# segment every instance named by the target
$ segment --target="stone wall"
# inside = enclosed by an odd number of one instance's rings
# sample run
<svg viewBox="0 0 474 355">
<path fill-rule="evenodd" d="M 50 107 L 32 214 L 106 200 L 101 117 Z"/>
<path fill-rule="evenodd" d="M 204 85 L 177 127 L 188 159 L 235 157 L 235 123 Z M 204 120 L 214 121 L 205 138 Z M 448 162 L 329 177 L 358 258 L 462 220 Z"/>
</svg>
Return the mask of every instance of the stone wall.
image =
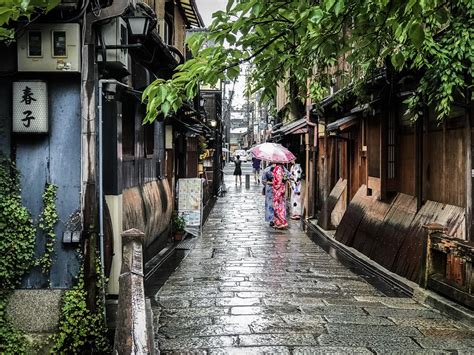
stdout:
<svg viewBox="0 0 474 355">
<path fill-rule="evenodd" d="M 64 290 L 54 289 L 20 289 L 14 291 L 10 297 L 7 310 L 7 314 L 12 321 L 15 327 L 21 330 L 27 335 L 27 339 L 31 342 L 32 348 L 36 349 L 39 353 L 48 353 L 48 348 L 51 346 L 49 336 L 57 332 L 60 316 L 61 302 Z"/>
</svg>

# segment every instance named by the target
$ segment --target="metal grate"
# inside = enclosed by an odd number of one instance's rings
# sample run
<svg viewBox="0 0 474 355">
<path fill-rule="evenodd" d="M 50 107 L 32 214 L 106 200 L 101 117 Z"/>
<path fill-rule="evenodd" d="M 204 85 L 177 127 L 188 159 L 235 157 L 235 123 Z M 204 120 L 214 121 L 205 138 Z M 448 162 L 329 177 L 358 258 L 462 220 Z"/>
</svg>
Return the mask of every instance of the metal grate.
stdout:
<svg viewBox="0 0 474 355">
<path fill-rule="evenodd" d="M 194 248 L 195 243 L 195 239 L 194 238 L 192 239 L 187 239 L 182 241 L 177 245 L 175 249 L 178 250 L 190 250 Z"/>
</svg>

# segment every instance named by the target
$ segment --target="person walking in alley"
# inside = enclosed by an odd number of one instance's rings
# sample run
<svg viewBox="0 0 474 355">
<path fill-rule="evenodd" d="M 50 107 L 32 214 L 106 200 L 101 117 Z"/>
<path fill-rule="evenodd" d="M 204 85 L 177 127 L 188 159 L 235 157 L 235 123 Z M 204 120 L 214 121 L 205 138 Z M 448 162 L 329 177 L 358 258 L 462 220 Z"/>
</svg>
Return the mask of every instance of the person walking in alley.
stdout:
<svg viewBox="0 0 474 355">
<path fill-rule="evenodd" d="M 234 160 L 235 167 L 233 175 L 235 176 L 235 185 L 237 185 L 237 178 L 239 178 L 240 185 L 242 184 L 241 177 L 242 173 L 241 166 L 242 163 L 239 155 L 237 155 L 235 161 Z"/>
<path fill-rule="evenodd" d="M 260 183 L 260 176 L 261 160 L 257 158 L 253 157 L 252 158 L 252 165 L 254 176 L 255 183 L 258 184 Z"/>
<path fill-rule="evenodd" d="M 288 227 L 286 217 L 285 184 L 286 186 L 285 172 L 283 167 L 281 164 L 277 164 L 273 170 L 273 184 L 272 182 L 273 195 L 274 223 L 274 227 L 278 229 L 283 229 Z"/>
<path fill-rule="evenodd" d="M 301 180 L 302 174 L 302 170 L 301 165 L 293 162 L 293 164 L 290 170 L 290 184 L 291 188 L 290 209 L 291 219 L 298 220 L 301 216 L 301 190 L 302 184 Z"/>
<path fill-rule="evenodd" d="M 273 194 L 273 190 L 272 186 L 273 180 L 273 174 L 272 172 L 275 166 L 274 164 L 270 164 L 268 167 L 263 170 L 261 180 L 264 187 L 263 189 L 265 197 L 265 222 L 269 222 L 270 226 L 273 226 L 274 222 Z"/>
</svg>

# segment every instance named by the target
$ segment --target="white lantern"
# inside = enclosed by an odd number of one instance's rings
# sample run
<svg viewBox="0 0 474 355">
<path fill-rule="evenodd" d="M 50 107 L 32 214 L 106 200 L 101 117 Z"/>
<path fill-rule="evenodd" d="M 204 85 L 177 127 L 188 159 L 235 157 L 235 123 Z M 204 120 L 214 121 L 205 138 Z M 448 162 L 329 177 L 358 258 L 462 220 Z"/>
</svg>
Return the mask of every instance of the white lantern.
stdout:
<svg viewBox="0 0 474 355">
<path fill-rule="evenodd" d="M 48 133 L 48 101 L 47 86 L 46 82 L 38 81 L 18 81 L 13 83 L 13 132 L 18 133 Z"/>
</svg>

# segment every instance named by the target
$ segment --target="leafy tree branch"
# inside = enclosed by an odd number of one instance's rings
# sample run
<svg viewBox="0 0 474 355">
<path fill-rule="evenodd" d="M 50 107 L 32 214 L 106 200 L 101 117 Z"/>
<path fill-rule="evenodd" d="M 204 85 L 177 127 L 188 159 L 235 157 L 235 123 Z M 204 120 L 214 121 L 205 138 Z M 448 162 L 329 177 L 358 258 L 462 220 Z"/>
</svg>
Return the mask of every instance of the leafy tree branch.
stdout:
<svg viewBox="0 0 474 355">
<path fill-rule="evenodd" d="M 44 13 L 49 11 L 59 4 L 61 0 L 0 0 L 0 41 L 10 41 L 14 39 L 15 31 L 13 27 L 13 22 L 24 18 L 29 21 L 34 13 Z"/>
<path fill-rule="evenodd" d="M 200 83 L 212 85 L 225 78 L 232 80 L 239 75 L 238 65 L 247 62 L 252 62 L 252 90 L 262 90 L 262 100 L 269 100 L 273 98 L 278 80 L 286 79 L 299 84 L 301 93 L 306 94 L 307 78 L 311 74 L 312 100 L 319 101 L 327 94 L 323 84 L 328 81 L 328 73 L 340 74 L 356 87 L 360 87 L 378 71 L 390 63 L 395 71 L 414 70 L 419 74 L 419 82 L 414 95 L 408 99 L 409 108 L 417 115 L 422 105 L 434 105 L 439 119 L 447 118 L 456 97 L 472 91 L 472 79 L 474 63 L 474 3 L 469 0 L 455 0 L 448 2 L 440 0 L 339 0 L 303 1 L 241 0 L 236 2 L 229 0 L 226 11 L 216 12 L 208 33 L 194 34 L 187 42 L 195 58 L 179 66 L 171 80 L 157 80 L 144 92 L 143 99 L 147 101 L 147 115 L 144 122 L 152 122 L 160 112 L 166 114 L 177 110 L 187 100 L 196 95 Z M 348 58 L 349 68 L 336 69 L 340 57 Z"/>
</svg>

